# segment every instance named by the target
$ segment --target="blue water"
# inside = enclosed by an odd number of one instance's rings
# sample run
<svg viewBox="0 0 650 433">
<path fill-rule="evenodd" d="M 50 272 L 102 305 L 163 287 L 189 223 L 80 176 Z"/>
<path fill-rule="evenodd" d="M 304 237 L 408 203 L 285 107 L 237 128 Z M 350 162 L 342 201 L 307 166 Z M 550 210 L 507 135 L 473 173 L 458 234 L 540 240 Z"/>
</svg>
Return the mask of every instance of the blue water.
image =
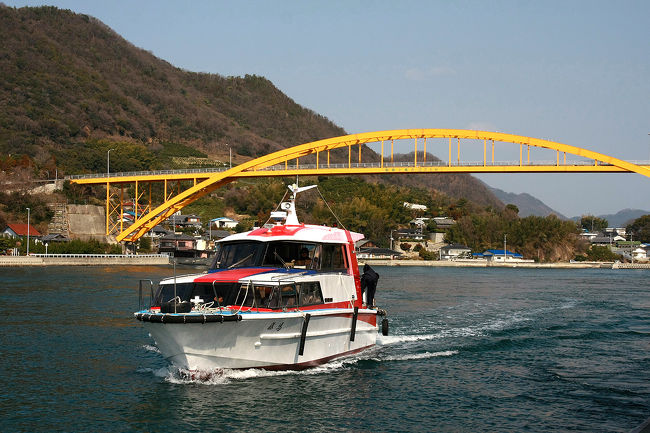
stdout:
<svg viewBox="0 0 650 433">
<path fill-rule="evenodd" d="M 3 283 L 0 298 L 0 409 L 1 431 L 191 431 L 446 432 L 560 431 L 627 432 L 650 417 L 650 272 L 642 270 L 548 270 L 437 268 L 376 268 L 381 277 L 375 300 L 389 311 L 391 333 L 373 350 L 311 370 L 275 373 L 252 370 L 224 373 L 205 382 L 184 379 L 169 368 L 146 333 L 131 314 L 137 307 L 137 280 L 171 275 L 171 270 L 161 267 L 49 268 L 0 268 Z"/>
</svg>

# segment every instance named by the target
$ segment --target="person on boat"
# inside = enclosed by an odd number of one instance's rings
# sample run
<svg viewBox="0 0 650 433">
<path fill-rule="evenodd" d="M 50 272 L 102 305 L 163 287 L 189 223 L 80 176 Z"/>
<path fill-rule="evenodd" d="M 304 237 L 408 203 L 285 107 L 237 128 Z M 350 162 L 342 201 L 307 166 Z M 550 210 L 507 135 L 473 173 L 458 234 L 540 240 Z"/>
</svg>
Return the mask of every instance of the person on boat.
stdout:
<svg viewBox="0 0 650 433">
<path fill-rule="evenodd" d="M 308 266 L 311 262 L 311 260 L 309 256 L 309 251 L 307 248 L 303 247 L 300 251 L 300 256 L 298 260 L 297 260 L 295 264 L 299 266 Z"/>
<path fill-rule="evenodd" d="M 377 284 L 379 276 L 368 264 L 364 264 L 363 271 L 361 278 L 361 285 L 362 297 L 364 292 L 366 293 L 366 303 L 369 308 L 374 307 L 374 298 Z"/>
</svg>

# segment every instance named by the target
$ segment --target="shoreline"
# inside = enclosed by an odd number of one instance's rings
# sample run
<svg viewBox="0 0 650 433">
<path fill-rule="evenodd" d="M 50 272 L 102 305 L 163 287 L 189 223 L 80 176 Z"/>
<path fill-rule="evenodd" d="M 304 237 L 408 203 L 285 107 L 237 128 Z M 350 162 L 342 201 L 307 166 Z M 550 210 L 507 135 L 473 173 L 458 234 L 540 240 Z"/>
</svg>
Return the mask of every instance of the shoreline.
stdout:
<svg viewBox="0 0 650 433">
<path fill-rule="evenodd" d="M 172 265 L 171 256 L 158 254 L 134 255 L 72 254 L 36 254 L 28 256 L 0 256 L 0 267 L 43 266 L 81 266 L 136 265 L 146 266 L 151 265 Z M 372 266 L 405 267 L 457 267 L 480 268 L 527 268 L 550 269 L 650 269 L 650 263 L 581 262 L 570 262 L 538 263 L 532 262 L 494 263 L 483 260 L 459 260 L 445 261 L 372 259 L 358 260 L 360 266 L 366 263 Z"/>
<path fill-rule="evenodd" d="M 0 256 L 0 267 L 43 266 L 95 266 L 118 265 L 170 265 L 170 256 L 166 255 L 153 254 L 141 255 L 119 255 L 97 254 L 39 254 L 27 256 Z"/>
<path fill-rule="evenodd" d="M 404 260 L 374 259 L 368 259 L 364 260 L 359 260 L 360 265 L 366 263 L 372 266 L 411 266 L 434 267 L 463 267 L 486 268 L 524 268 L 559 269 L 650 269 L 650 263 L 625 263 L 603 262 L 565 262 L 543 263 L 529 262 L 493 263 L 483 260 L 454 260 L 448 261 Z"/>
</svg>

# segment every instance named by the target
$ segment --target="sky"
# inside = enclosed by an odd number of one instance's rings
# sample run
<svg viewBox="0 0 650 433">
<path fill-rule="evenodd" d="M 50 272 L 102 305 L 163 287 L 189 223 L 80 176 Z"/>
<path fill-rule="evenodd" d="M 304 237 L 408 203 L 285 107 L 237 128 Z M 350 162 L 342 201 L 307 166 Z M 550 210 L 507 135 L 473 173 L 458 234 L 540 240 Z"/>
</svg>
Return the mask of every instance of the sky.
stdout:
<svg viewBox="0 0 650 433">
<path fill-rule="evenodd" d="M 475 1 L 335 1 L 245 1 L 195 0 L 190 2 L 113 0 L 108 2 L 87 0 L 35 1 L 1 0 L 9 6 L 51 5 L 96 17 L 133 44 L 184 70 L 234 76 L 254 74 L 266 77 L 296 102 L 328 118 L 350 133 L 413 128 L 452 128 L 496 131 L 552 140 L 635 162 L 650 163 L 650 1 L 547 0 Z M 487 184 L 508 192 L 531 194 L 565 216 L 610 214 L 626 208 L 650 210 L 650 178 L 637 174 L 486 174 L 477 176 Z M 518 145 L 497 146 L 497 160 L 518 160 Z M 446 161 L 447 149 L 430 144 L 427 149 Z M 482 160 L 482 144 L 479 150 L 462 158 Z"/>
</svg>

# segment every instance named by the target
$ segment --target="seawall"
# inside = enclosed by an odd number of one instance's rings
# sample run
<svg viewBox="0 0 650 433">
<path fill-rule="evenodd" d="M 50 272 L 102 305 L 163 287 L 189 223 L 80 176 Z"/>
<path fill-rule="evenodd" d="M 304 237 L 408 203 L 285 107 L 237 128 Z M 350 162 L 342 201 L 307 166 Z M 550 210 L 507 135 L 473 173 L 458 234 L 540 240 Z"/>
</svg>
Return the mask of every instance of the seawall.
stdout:
<svg viewBox="0 0 650 433">
<path fill-rule="evenodd" d="M 17 266 L 95 266 L 118 265 L 168 265 L 171 258 L 167 255 L 152 254 L 148 255 L 115 255 L 93 254 L 38 254 L 27 256 L 0 256 L 0 267 Z"/>
<path fill-rule="evenodd" d="M 383 260 L 359 259 L 360 264 L 367 263 L 370 265 L 385 266 L 417 266 L 440 267 L 472 267 L 513 268 L 537 268 L 560 269 L 579 269 L 592 268 L 625 269 L 650 269 L 650 264 L 639 264 L 641 263 L 630 264 L 606 262 L 561 262 L 551 263 L 517 262 L 506 263 L 498 262 L 490 262 L 483 260 L 447 260 L 437 261 L 415 260 Z"/>
</svg>

